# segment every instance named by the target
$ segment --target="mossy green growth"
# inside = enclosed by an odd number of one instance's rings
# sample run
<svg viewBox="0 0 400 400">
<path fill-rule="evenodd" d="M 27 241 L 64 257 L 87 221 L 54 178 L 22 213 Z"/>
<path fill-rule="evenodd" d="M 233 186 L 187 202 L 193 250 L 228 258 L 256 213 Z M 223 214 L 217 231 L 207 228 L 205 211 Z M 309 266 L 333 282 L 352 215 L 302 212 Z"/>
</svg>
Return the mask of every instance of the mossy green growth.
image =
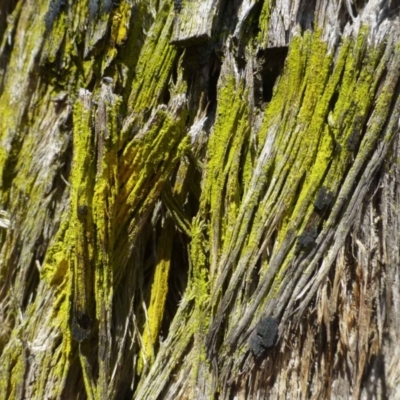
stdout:
<svg viewBox="0 0 400 400">
<path fill-rule="evenodd" d="M 17 159 L 17 147 L 12 142 L 17 143 L 17 138 L 13 137 L 16 129 L 16 117 L 12 112 L 10 105 L 11 97 L 10 93 L 5 88 L 2 94 L 0 94 L 0 113 L 1 117 L 0 122 L 0 138 L 2 145 L 0 148 L 0 180 L 1 198 L 2 202 L 5 202 L 5 190 L 6 182 L 9 181 L 9 176 L 13 173 L 10 170 L 9 165 L 11 161 Z"/>
<path fill-rule="evenodd" d="M 295 121 L 290 131 L 295 137 L 293 144 L 288 146 L 285 142 L 274 141 L 279 145 L 286 144 L 281 150 L 278 146 L 277 158 L 291 166 L 284 175 L 286 183 L 280 196 L 285 201 L 276 209 L 272 208 L 272 213 L 281 212 L 283 217 L 279 230 L 275 251 L 279 250 L 279 244 L 283 243 L 289 232 L 301 233 L 306 229 L 314 228 L 319 229 L 319 218 L 312 222 L 315 217 L 314 200 L 318 189 L 322 186 L 333 193 L 337 193 L 344 178 L 346 170 L 351 163 L 355 149 L 349 147 L 349 139 L 356 129 L 360 129 L 365 124 L 367 112 L 371 108 L 375 89 L 373 76 L 382 53 L 381 49 L 370 49 L 366 52 L 365 43 L 368 30 L 361 29 L 358 40 L 344 39 L 335 61 L 328 53 L 326 46 L 318 37 L 318 33 L 314 34 L 305 67 L 306 75 L 302 85 L 302 95 Z M 290 254 L 285 259 L 275 274 L 272 285 L 268 293 L 268 300 L 278 293 L 287 269 L 294 254 Z M 257 220 L 268 210 L 261 203 Z M 259 237 L 251 235 L 249 240 L 250 248 Z M 291 48 L 286 66 L 291 64 Z M 285 74 L 291 71 L 286 67 Z M 356 156 L 362 157 L 363 151 Z M 333 67 L 333 73 L 329 72 Z M 281 81 L 285 81 L 285 75 Z"/>
<path fill-rule="evenodd" d="M 151 287 L 150 300 L 146 319 L 143 330 L 142 341 L 142 347 L 139 355 L 140 359 L 138 363 L 138 374 L 142 373 L 143 366 L 149 368 L 154 361 L 155 355 L 155 347 L 157 344 L 161 328 L 161 324 L 164 316 L 165 304 L 168 292 L 168 281 L 171 262 L 171 258 L 174 235 L 175 231 L 172 219 L 168 217 L 164 224 L 157 250 L 157 254 L 158 262 L 156 266 Z"/>
<path fill-rule="evenodd" d="M 290 132 L 294 123 L 293 119 L 298 111 L 301 100 L 301 92 L 304 76 L 304 72 L 310 50 L 311 33 L 306 32 L 304 37 L 295 36 L 291 43 L 285 64 L 283 73 L 274 91 L 274 95 L 270 102 L 265 109 L 263 123 L 259 132 L 258 143 L 264 143 L 270 130 L 274 131 L 276 125 L 279 125 L 279 135 L 275 140 L 279 146 L 284 146 L 288 144 L 288 137 L 281 132 Z"/>
<path fill-rule="evenodd" d="M 103 85 L 100 95 L 95 126 L 97 146 L 97 162 L 92 211 L 97 246 L 95 256 L 95 269 L 94 273 L 95 285 L 96 318 L 99 322 L 99 351 L 104 354 L 99 363 L 99 376 L 97 386 L 97 396 L 102 399 L 107 395 L 106 391 L 107 383 L 110 378 L 110 366 L 108 360 L 110 356 L 110 327 L 112 323 L 112 303 L 114 284 L 114 271 L 113 256 L 115 240 L 116 206 L 116 201 L 119 188 L 118 167 L 119 128 L 118 119 L 122 101 L 120 97 L 113 94 L 107 85 Z"/>
<path fill-rule="evenodd" d="M 243 251 L 244 259 L 252 259 L 251 255 L 258 246 L 266 226 L 270 226 L 269 235 L 275 229 L 280 227 L 283 202 L 277 200 L 286 181 L 289 171 L 288 165 L 293 165 L 298 153 L 295 149 L 299 147 L 301 142 L 298 136 L 304 133 L 299 129 L 295 131 L 296 122 L 299 111 L 304 90 L 304 73 L 312 44 L 312 38 L 310 34 L 306 34 L 304 38 L 295 37 L 291 44 L 285 66 L 283 75 L 280 79 L 274 95 L 271 101 L 265 109 L 263 122 L 257 137 L 259 144 L 256 155 L 258 159 L 254 166 L 254 170 L 248 188 L 241 205 L 240 215 L 232 240 L 232 244 L 237 252 L 246 243 Z M 299 165 L 295 165 L 294 170 L 298 172 Z M 249 224 L 253 225 L 251 230 Z"/>
<path fill-rule="evenodd" d="M 112 14 L 111 21 L 109 39 L 107 44 L 106 55 L 102 58 L 101 73 L 103 75 L 112 62 L 118 55 L 120 46 L 124 46 L 130 34 L 131 27 L 130 24 L 133 5 L 129 0 L 124 0 L 119 3 L 118 9 Z M 107 14 L 102 14 L 100 23 L 107 27 L 109 18 Z M 142 26 L 142 21 L 138 20 L 133 26 Z"/>
<path fill-rule="evenodd" d="M 116 256 L 115 267 L 118 269 L 125 264 L 129 250 L 136 240 L 142 226 L 142 222 L 148 214 L 161 194 L 165 184 L 170 177 L 178 162 L 187 151 L 189 147 L 189 136 L 184 136 L 187 111 L 183 96 L 178 96 L 168 108 L 164 106 L 159 107 L 149 121 L 125 148 L 125 150 L 120 159 L 119 180 L 123 183 L 119 192 L 117 201 L 119 205 L 116 215 L 116 238 L 121 250 Z"/>
<path fill-rule="evenodd" d="M 270 0 L 264 0 L 260 16 L 258 25 L 260 30 L 257 38 L 257 42 L 262 48 L 266 48 L 268 44 L 269 23 L 271 14 L 272 1 Z"/>
<path fill-rule="evenodd" d="M 133 82 L 131 94 L 128 103 L 128 109 L 132 109 L 136 113 L 140 113 L 152 108 L 158 103 L 162 94 L 166 88 L 176 56 L 176 48 L 170 44 L 174 19 L 174 14 L 172 10 L 172 2 L 165 1 L 162 6 L 141 50 L 136 70 L 136 75 Z"/>
<path fill-rule="evenodd" d="M 131 14 L 132 4 L 129 0 L 122 0 L 119 5 L 118 10 L 113 16 L 112 19 L 110 38 L 111 42 L 117 46 L 121 46 L 126 41 L 128 34 L 129 30 L 129 26 Z"/>
<path fill-rule="evenodd" d="M 41 279 L 45 280 L 49 284 L 54 284 L 58 283 L 62 281 L 65 275 L 68 268 L 68 264 L 66 251 L 65 246 L 66 234 L 69 225 L 68 218 L 65 218 L 62 222 L 54 241 L 47 252 L 40 273 Z"/>
<path fill-rule="evenodd" d="M 118 157 L 117 153 L 119 146 L 120 140 L 118 119 L 119 117 L 119 111 L 122 103 L 122 99 L 115 95 L 110 99 L 104 95 L 105 99 L 100 99 L 102 110 L 98 109 L 97 113 L 105 113 L 104 119 L 96 120 L 97 133 L 97 160 L 93 202 L 93 216 L 96 227 L 96 232 L 97 238 L 102 245 L 99 249 L 101 253 L 106 253 L 111 254 L 114 246 L 114 229 L 115 204 L 118 191 L 119 182 L 118 169 Z"/>
<path fill-rule="evenodd" d="M 365 44 L 369 29 L 361 29 L 358 40 L 346 39 L 342 46 L 348 48 L 344 70 L 341 80 L 341 85 L 334 108 L 330 112 L 328 118 L 328 125 L 335 140 L 335 156 L 325 177 L 325 186 L 334 192 L 338 191 L 353 160 L 363 134 L 368 115 L 368 110 L 372 107 L 377 83 L 376 71 L 382 55 L 382 48 L 370 48 L 366 53 Z M 367 128 L 368 137 L 371 130 Z"/>
<path fill-rule="evenodd" d="M 236 217 L 243 192 L 243 184 L 239 181 L 242 177 L 240 173 L 244 159 L 245 144 L 250 134 L 250 120 L 247 99 L 248 94 L 243 81 L 237 82 L 234 75 L 231 71 L 224 77 L 224 81 L 220 87 L 218 100 L 217 115 L 214 130 L 210 137 L 207 150 L 207 165 L 200 204 L 200 209 L 206 218 L 210 218 L 210 234 L 211 252 L 210 256 L 211 268 L 211 276 L 214 273 L 220 252 L 229 240 L 231 233 L 231 221 Z"/>
<path fill-rule="evenodd" d="M 93 282 L 94 244 L 92 211 L 92 204 L 95 168 L 95 155 L 92 151 L 95 147 L 94 138 L 92 132 L 92 96 L 90 92 L 81 89 L 78 100 L 74 103 L 73 116 L 73 141 L 74 149 L 70 179 L 71 188 L 69 217 L 69 225 L 65 243 L 69 266 L 73 279 L 73 296 L 74 312 L 90 315 L 89 305 L 92 300 Z"/>
<path fill-rule="evenodd" d="M 302 91 L 304 95 L 296 120 L 295 134 L 297 138 L 293 148 L 293 164 L 289 162 L 289 165 L 295 165 L 290 170 L 287 176 L 287 181 L 284 198 L 287 208 L 287 218 L 291 221 L 289 229 L 294 229 L 304 216 L 305 211 L 328 168 L 334 148 L 333 141 L 329 129 L 325 128 L 326 119 L 328 114 L 330 101 L 334 93 L 335 86 L 328 84 L 332 62 L 332 58 L 328 53 L 326 44 L 320 40 L 319 34 L 315 33 L 310 48 L 311 55 L 308 61 Z M 286 229 L 283 225 L 279 236 L 284 237 Z M 286 149 L 279 150 L 283 158 Z M 299 191 L 299 183 L 304 179 Z"/>
<path fill-rule="evenodd" d="M 325 229 L 321 216 L 316 212 L 314 203 L 318 189 L 322 187 L 334 194 L 338 193 L 347 168 L 351 163 L 355 149 L 343 148 L 347 143 L 349 136 L 357 125 L 365 126 L 365 117 L 372 105 L 372 96 L 376 90 L 375 83 L 379 81 L 372 75 L 377 68 L 383 71 L 377 64 L 383 52 L 380 48 L 364 51 L 365 36 L 356 40 L 344 39 L 335 57 L 330 52 L 322 39 L 320 31 L 293 38 L 285 64 L 284 71 L 275 89 L 273 98 L 266 108 L 263 123 L 259 131 L 257 157 L 250 182 L 246 187 L 237 216 L 231 220 L 232 233 L 229 244 L 219 258 L 220 279 L 217 285 L 227 285 L 221 301 L 225 305 L 235 300 L 234 309 L 240 309 L 241 303 L 250 301 L 245 294 L 235 292 L 243 276 L 250 285 L 254 277 L 253 271 L 262 256 L 262 268 L 257 279 L 260 283 L 257 293 L 257 306 L 264 306 L 281 292 L 281 285 L 288 285 L 288 269 L 297 258 L 296 247 L 296 237 L 309 230 L 314 235 Z M 223 164 L 220 160 L 215 170 L 223 171 Z M 209 188 L 204 184 L 203 192 L 206 199 Z M 213 233 L 210 227 L 211 248 L 213 252 Z M 370 154 L 366 151 L 359 153 L 360 158 Z M 362 29 L 359 35 L 368 35 L 367 31 Z M 218 182 L 218 172 L 211 177 Z M 219 113 L 214 127 L 218 127 Z M 221 160 L 229 159 L 222 153 Z M 213 138 L 211 135 L 209 145 L 210 150 Z M 225 192 L 220 203 L 225 202 Z M 354 60 L 354 54 L 362 58 Z M 228 214 L 224 210 L 221 219 Z M 229 139 L 225 138 L 225 143 L 230 144 Z M 210 156 L 209 167 L 213 164 Z M 219 305 L 217 297 L 214 304 Z M 223 317 L 218 314 L 216 320 Z"/>
<path fill-rule="evenodd" d="M 15 337 L 11 339 L 13 344 L 12 348 L 8 347 L 7 355 L 8 361 L 0 370 L 0 380 L 3 384 L 0 384 L 0 394 L 2 398 L 7 399 L 18 398 L 22 397 L 25 373 L 27 366 L 27 354 L 26 354 L 22 343 L 19 338 Z"/>
<path fill-rule="evenodd" d="M 118 214 L 118 218 L 124 218 L 121 216 L 126 215 L 127 209 L 137 212 L 137 208 L 142 201 L 148 202 L 149 198 L 143 199 L 143 190 L 148 187 L 152 192 L 151 185 L 158 182 L 158 178 L 162 177 L 170 167 L 172 160 L 177 160 L 177 149 L 180 157 L 188 145 L 188 138 L 182 141 L 186 112 L 183 108 L 176 116 L 164 109 L 159 108 L 152 119 L 147 130 L 133 139 L 126 148 L 123 155 L 121 169 L 121 178 L 125 183 L 124 190 L 120 193 L 124 198 L 122 209 Z"/>
<path fill-rule="evenodd" d="M 190 246 L 190 256 L 192 269 L 191 270 L 189 288 L 189 298 L 194 298 L 195 306 L 189 328 L 194 338 L 194 349 L 191 354 L 192 366 L 192 380 L 196 381 L 199 366 L 207 360 L 206 352 L 204 346 L 205 336 L 208 330 L 210 322 L 210 316 L 207 310 L 210 303 L 210 289 L 209 268 L 208 253 L 209 255 L 208 242 L 206 236 L 205 225 L 197 216 L 192 223 L 192 240 Z"/>
<path fill-rule="evenodd" d="M 64 40 L 65 40 L 68 22 L 68 18 L 65 12 L 61 12 L 54 22 L 52 27 L 45 42 L 43 50 L 43 58 L 50 63 L 56 63 L 57 55 Z"/>
<path fill-rule="evenodd" d="M 4 35 L 0 50 L 0 58 L 8 53 L 8 41 L 12 39 L 12 51 L 7 62 L 7 72 L 2 79 L 2 89 L 0 95 L 0 189 L 0 199 L 7 203 L 7 193 L 3 192 L 15 171 L 13 170 L 22 144 L 26 127 L 25 115 L 29 113 L 31 97 L 20 98 L 21 94 L 25 91 L 35 67 L 35 59 L 40 53 L 43 41 L 43 33 L 44 25 L 36 21 L 43 19 L 46 11 L 46 5 L 44 1 L 39 4 L 17 2 L 13 14 L 8 16 L 9 24 L 16 24 L 13 29 L 19 29 L 17 24 L 23 24 L 25 33 L 29 31 L 29 35 L 16 35 L 10 32 L 10 36 Z M 38 14 L 38 18 L 31 18 L 32 13 Z"/>
</svg>

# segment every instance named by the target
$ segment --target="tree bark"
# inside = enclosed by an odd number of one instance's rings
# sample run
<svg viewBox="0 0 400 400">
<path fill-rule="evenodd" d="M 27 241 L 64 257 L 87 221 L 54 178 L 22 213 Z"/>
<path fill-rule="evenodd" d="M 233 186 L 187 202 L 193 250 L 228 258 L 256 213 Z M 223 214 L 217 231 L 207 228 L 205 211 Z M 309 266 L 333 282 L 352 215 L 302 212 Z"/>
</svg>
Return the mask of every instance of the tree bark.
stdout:
<svg viewBox="0 0 400 400">
<path fill-rule="evenodd" d="M 399 340 L 400 208 L 400 10 L 394 0 L 289 1 L 285 0 L 120 0 L 48 0 L 44 1 L 0 0 L 0 399 L 173 399 L 400 398 Z"/>
</svg>

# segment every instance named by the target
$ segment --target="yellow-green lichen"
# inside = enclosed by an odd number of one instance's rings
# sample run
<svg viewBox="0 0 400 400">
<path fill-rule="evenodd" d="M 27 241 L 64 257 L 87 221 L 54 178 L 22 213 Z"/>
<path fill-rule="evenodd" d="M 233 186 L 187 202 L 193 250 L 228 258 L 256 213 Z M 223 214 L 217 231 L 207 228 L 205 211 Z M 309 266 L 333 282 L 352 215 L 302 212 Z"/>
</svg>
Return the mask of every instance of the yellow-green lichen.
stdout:
<svg viewBox="0 0 400 400">
<path fill-rule="evenodd" d="M 170 43 L 174 18 L 174 14 L 172 11 L 172 2 L 164 2 L 156 21 L 151 29 L 141 50 L 136 70 L 136 75 L 132 87 L 131 95 L 128 103 L 128 107 L 138 113 L 143 112 L 152 107 L 159 101 L 161 95 L 167 86 L 168 80 L 171 73 L 171 69 L 176 57 L 176 49 Z"/>
<path fill-rule="evenodd" d="M 142 341 L 142 347 L 140 357 L 141 359 L 138 364 L 138 372 L 141 373 L 145 362 L 148 368 L 153 362 L 155 355 L 154 348 L 158 340 L 161 327 L 162 320 L 164 316 L 165 303 L 168 291 L 168 280 L 171 261 L 171 257 L 174 234 L 174 226 L 171 219 L 167 219 L 164 224 L 157 251 L 158 262 L 156 266 L 151 287 L 150 300 L 143 332 Z"/>
<path fill-rule="evenodd" d="M 267 47 L 268 43 L 269 24 L 271 13 L 271 9 L 272 5 L 270 0 L 264 0 L 259 20 L 259 23 L 258 23 L 260 31 L 257 38 L 257 42 L 261 45 L 260 46 L 264 48 Z"/>
<path fill-rule="evenodd" d="M 74 153 L 70 180 L 71 188 L 69 227 L 67 237 L 68 248 L 67 249 L 70 268 L 73 270 L 74 282 L 74 308 L 80 312 L 88 314 L 88 303 L 91 290 L 90 278 L 92 273 L 93 255 L 93 239 L 92 216 L 90 211 L 92 207 L 93 187 L 95 168 L 94 162 L 95 158 L 93 153 L 94 143 L 92 131 L 92 103 L 91 94 L 86 91 L 81 91 L 79 100 L 75 101 L 73 118 L 74 128 L 73 136 L 74 140 Z"/>
<path fill-rule="evenodd" d="M 192 239 L 190 247 L 190 255 L 192 263 L 189 292 L 191 297 L 193 296 L 195 302 L 195 306 L 189 326 L 194 338 L 194 342 L 191 360 L 193 366 L 192 371 L 192 379 L 196 382 L 199 366 L 207 360 L 206 352 L 204 346 L 205 336 L 208 330 L 210 322 L 210 314 L 207 312 L 210 301 L 210 284 L 208 263 L 208 242 L 205 236 L 205 226 L 197 217 L 192 224 Z"/>
<path fill-rule="evenodd" d="M 164 110 L 159 109 L 153 119 L 149 127 L 145 132 L 132 140 L 127 146 L 122 159 L 121 172 L 122 174 L 120 178 L 125 184 L 119 195 L 121 207 L 118 211 L 117 218 L 121 222 L 129 212 L 139 213 L 139 204 L 142 209 L 146 209 L 148 204 L 152 204 L 155 200 L 154 196 L 159 196 L 159 190 L 165 181 L 173 167 L 185 151 L 188 145 L 188 139 L 182 140 L 186 111 L 182 110 L 178 115 L 172 115 Z M 137 231 L 137 227 L 132 226 L 132 234 Z"/>
<path fill-rule="evenodd" d="M 242 82 L 237 83 L 233 73 L 225 77 L 225 82 L 221 85 L 218 100 L 217 116 L 214 131 L 211 135 L 208 143 L 206 178 L 204 179 L 200 208 L 205 215 L 210 214 L 210 234 L 211 252 L 210 256 L 211 276 L 214 274 L 218 260 L 218 252 L 224 248 L 224 244 L 228 243 L 231 233 L 231 222 L 236 216 L 243 189 L 239 181 L 244 145 L 250 134 L 250 128 L 249 113 L 247 103 L 247 93 Z M 221 217 L 225 214 L 225 219 Z"/>
</svg>

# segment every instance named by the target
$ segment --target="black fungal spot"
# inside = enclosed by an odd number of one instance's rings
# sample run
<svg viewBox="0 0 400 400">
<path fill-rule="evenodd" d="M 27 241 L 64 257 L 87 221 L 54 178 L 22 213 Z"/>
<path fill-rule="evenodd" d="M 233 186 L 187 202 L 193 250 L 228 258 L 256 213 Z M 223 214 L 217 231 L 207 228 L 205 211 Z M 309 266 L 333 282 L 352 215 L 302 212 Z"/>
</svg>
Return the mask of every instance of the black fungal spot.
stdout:
<svg viewBox="0 0 400 400">
<path fill-rule="evenodd" d="M 256 359 L 260 359 L 263 355 L 264 354 L 266 349 L 262 344 L 262 340 L 257 334 L 250 336 L 250 341 L 249 345 L 253 354 Z"/>
<path fill-rule="evenodd" d="M 325 187 L 322 187 L 318 190 L 316 199 L 314 203 L 314 206 L 319 213 L 322 213 L 327 210 L 330 206 L 332 202 L 334 197 L 332 192 L 327 190 Z"/>
<path fill-rule="evenodd" d="M 86 314 L 80 311 L 76 311 L 73 316 L 72 321 L 72 325 L 71 330 L 74 340 L 81 342 L 83 341 L 90 335 L 91 321 L 90 317 Z"/>
<path fill-rule="evenodd" d="M 298 252 L 302 250 L 307 250 L 311 248 L 315 245 L 315 240 L 318 234 L 318 230 L 314 227 L 304 231 L 298 238 L 297 244 L 296 247 L 296 252 Z"/>
<path fill-rule="evenodd" d="M 46 30 L 50 31 L 54 23 L 54 22 L 57 18 L 66 4 L 66 0 L 52 0 L 50 3 L 49 8 L 46 14 L 45 18 L 45 22 Z"/>
<path fill-rule="evenodd" d="M 249 344 L 251 350 L 255 358 L 260 359 L 264 354 L 266 349 L 273 347 L 276 343 L 278 336 L 278 332 L 279 324 L 277 319 L 273 317 L 269 316 L 262 319 L 261 320 L 256 327 L 254 334 L 251 336 Z"/>
<path fill-rule="evenodd" d="M 262 338 L 262 345 L 267 348 L 273 347 L 275 345 L 277 337 L 279 324 L 276 318 L 268 316 L 260 321 L 256 328 L 256 334 Z"/>
<path fill-rule="evenodd" d="M 90 329 L 91 323 L 89 316 L 86 314 L 81 312 L 77 312 L 76 315 L 77 321 L 80 327 L 81 327 L 86 330 Z"/>
</svg>

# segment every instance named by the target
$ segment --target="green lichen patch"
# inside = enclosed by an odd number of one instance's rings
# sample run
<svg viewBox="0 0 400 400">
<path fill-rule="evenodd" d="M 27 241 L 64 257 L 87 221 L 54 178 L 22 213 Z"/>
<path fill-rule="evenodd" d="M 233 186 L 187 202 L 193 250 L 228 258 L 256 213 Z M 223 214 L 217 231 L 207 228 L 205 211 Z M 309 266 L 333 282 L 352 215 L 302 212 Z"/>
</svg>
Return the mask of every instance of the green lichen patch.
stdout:
<svg viewBox="0 0 400 400">
<path fill-rule="evenodd" d="M 152 27 L 141 50 L 136 70 L 136 75 L 133 82 L 132 89 L 128 104 L 128 108 L 133 110 L 136 113 L 144 112 L 158 103 L 162 94 L 166 87 L 171 73 L 171 68 L 175 60 L 176 54 L 176 49 L 170 43 L 174 18 L 171 8 L 173 2 L 164 2 L 162 8 L 159 13 L 157 20 Z"/>
<path fill-rule="evenodd" d="M 212 250 L 210 255 L 211 275 L 214 275 L 219 256 L 218 252 L 224 249 L 224 243 L 228 242 L 231 235 L 231 222 L 236 216 L 243 192 L 243 188 L 240 179 L 240 173 L 245 143 L 249 139 L 250 129 L 249 112 L 247 104 L 247 94 L 243 82 L 237 83 L 233 74 L 225 75 L 225 81 L 221 86 L 218 101 L 217 116 L 214 130 L 210 137 L 207 152 L 208 161 L 203 184 L 200 208 L 205 217 L 210 219 L 210 241 Z"/>
<path fill-rule="evenodd" d="M 271 13 L 271 1 L 269 0 L 264 0 L 259 20 L 259 27 L 260 31 L 258 37 L 257 36 L 257 41 L 260 45 L 263 48 L 267 47 L 268 42 L 269 24 L 270 17 Z"/>
<path fill-rule="evenodd" d="M 124 247 L 130 248 L 134 242 L 141 228 L 144 216 L 149 213 L 151 208 L 160 194 L 163 186 L 169 177 L 177 163 L 188 147 L 188 138 L 183 138 L 186 112 L 184 102 L 180 96 L 170 110 L 160 107 L 144 128 L 127 146 L 121 160 L 120 175 L 119 179 L 123 183 L 117 200 L 120 205 L 116 216 L 118 228 L 117 233 L 117 239 L 120 244 L 124 243 Z M 121 252 L 118 256 L 117 265 L 124 264 L 123 258 L 127 255 Z"/>
<path fill-rule="evenodd" d="M 155 347 L 158 341 L 161 328 L 161 324 L 164 316 L 166 298 L 168 293 L 168 281 L 171 264 L 171 259 L 174 234 L 174 225 L 170 218 L 165 221 L 159 242 L 157 252 L 158 262 L 155 269 L 151 289 L 150 300 L 142 338 L 142 346 L 138 368 L 139 375 L 143 372 L 143 368 L 148 369 L 154 361 L 155 357 Z"/>
</svg>

